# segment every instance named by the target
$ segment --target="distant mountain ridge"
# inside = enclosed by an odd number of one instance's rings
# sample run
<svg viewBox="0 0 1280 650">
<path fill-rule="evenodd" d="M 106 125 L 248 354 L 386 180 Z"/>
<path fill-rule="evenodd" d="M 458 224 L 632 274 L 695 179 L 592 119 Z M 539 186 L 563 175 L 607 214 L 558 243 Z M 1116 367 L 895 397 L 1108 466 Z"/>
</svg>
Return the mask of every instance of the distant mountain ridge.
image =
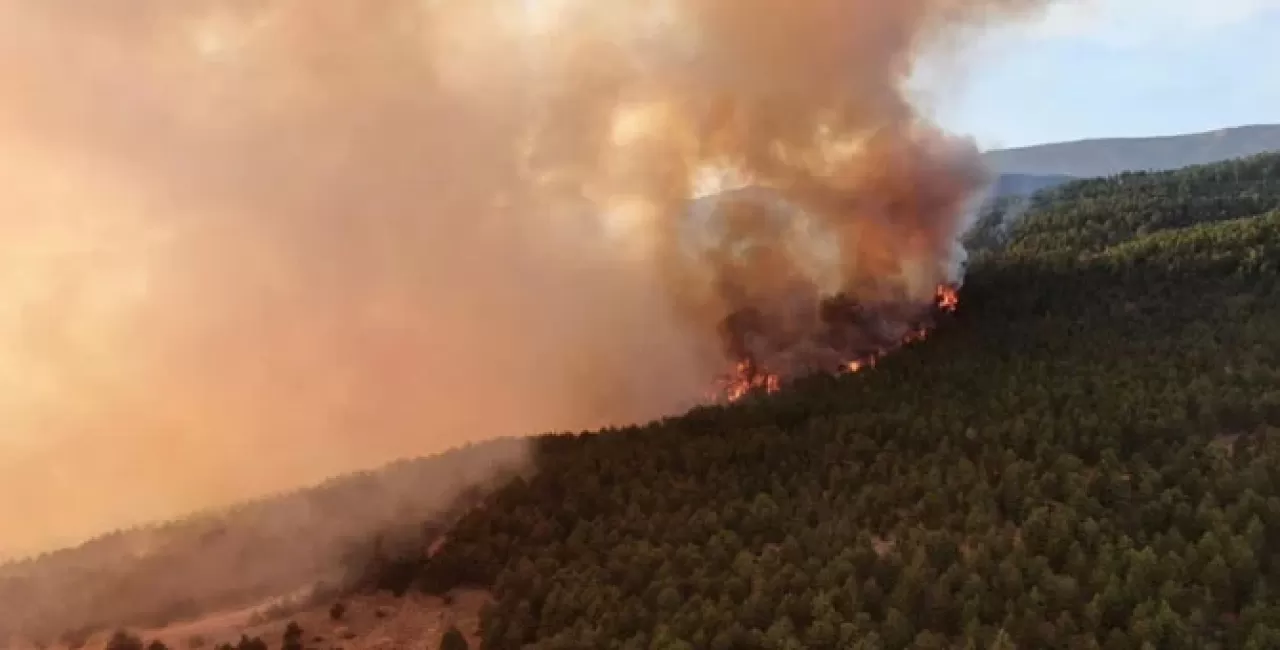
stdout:
<svg viewBox="0 0 1280 650">
<path fill-rule="evenodd" d="M 1087 178 L 1113 175 L 1128 171 L 1163 171 L 1194 165 L 1211 163 L 1280 150 L 1280 124 L 1241 126 L 1200 133 L 1156 137 L 1092 139 L 989 151 L 984 156 L 992 171 L 1000 176 L 1013 175 L 1051 178 L 1039 179 L 1052 186 L 1052 177 L 1068 177 Z M 1002 177 L 1001 182 L 1010 183 L 1013 189 L 1021 189 L 1038 183 L 1005 181 Z"/>
</svg>

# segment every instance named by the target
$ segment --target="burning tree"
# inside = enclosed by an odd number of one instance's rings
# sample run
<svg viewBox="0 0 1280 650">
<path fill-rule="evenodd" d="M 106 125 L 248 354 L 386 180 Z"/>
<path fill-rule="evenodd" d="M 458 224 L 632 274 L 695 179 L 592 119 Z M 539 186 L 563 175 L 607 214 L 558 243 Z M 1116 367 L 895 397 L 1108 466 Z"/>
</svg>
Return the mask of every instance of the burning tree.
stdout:
<svg viewBox="0 0 1280 650">
<path fill-rule="evenodd" d="M 734 402 L 756 391 L 775 392 L 788 380 L 815 373 L 853 373 L 874 366 L 880 358 L 903 345 L 924 339 L 936 323 L 939 315 L 958 309 L 958 291 L 955 285 L 945 284 L 937 287 L 933 302 L 925 308 L 909 305 L 864 306 L 842 294 L 820 302 L 818 313 L 819 333 L 811 338 L 790 341 L 771 338 L 760 310 L 749 308 L 738 311 L 726 318 L 720 329 L 726 356 L 734 361 L 732 370 L 717 380 L 712 395 L 713 399 Z"/>
</svg>

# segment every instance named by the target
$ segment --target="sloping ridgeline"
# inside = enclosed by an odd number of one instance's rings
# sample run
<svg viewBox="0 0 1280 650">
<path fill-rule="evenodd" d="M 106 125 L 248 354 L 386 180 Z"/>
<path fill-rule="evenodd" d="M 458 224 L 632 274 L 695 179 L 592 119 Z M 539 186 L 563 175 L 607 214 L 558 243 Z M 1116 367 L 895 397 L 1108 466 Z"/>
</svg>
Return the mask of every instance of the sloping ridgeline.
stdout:
<svg viewBox="0 0 1280 650">
<path fill-rule="evenodd" d="M 890 357 L 874 370 L 839 379 L 819 378 L 732 408 L 709 408 L 640 428 L 541 440 L 539 475 L 509 485 L 461 520 L 444 551 L 415 570 L 423 589 L 443 589 L 462 583 L 491 585 L 498 600 L 485 621 L 486 648 L 772 649 L 1033 648 L 1280 648 L 1280 211 L 1280 156 L 1175 171 L 1074 183 L 1043 199 L 1012 229 L 1006 250 L 979 256 L 970 270 L 960 311 L 931 338 Z"/>
</svg>

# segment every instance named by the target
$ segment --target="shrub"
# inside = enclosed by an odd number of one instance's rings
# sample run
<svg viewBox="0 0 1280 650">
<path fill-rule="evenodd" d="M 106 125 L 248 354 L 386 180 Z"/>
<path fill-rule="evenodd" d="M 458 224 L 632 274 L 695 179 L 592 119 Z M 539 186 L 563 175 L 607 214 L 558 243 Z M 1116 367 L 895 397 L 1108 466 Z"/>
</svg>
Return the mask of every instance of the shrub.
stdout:
<svg viewBox="0 0 1280 650">
<path fill-rule="evenodd" d="M 113 634 L 106 647 L 106 650 L 144 650 L 144 645 L 142 640 L 138 637 L 131 634 L 124 630 L 118 630 Z"/>
<path fill-rule="evenodd" d="M 465 637 L 455 625 L 451 625 L 448 630 L 444 633 L 439 646 L 440 650 L 469 650 L 469 645 Z"/>
</svg>

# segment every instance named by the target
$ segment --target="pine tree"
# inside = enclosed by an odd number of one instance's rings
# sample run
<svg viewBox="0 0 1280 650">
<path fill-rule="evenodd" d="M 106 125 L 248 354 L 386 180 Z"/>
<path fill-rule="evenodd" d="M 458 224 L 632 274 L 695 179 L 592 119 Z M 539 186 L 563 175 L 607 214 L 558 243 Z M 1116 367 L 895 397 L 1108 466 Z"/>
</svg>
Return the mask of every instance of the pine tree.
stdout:
<svg viewBox="0 0 1280 650">
<path fill-rule="evenodd" d="M 302 628 L 294 621 L 290 621 L 285 630 L 283 637 L 282 650 L 303 650 L 303 646 L 302 642 L 303 632 Z"/>
<path fill-rule="evenodd" d="M 1009 633 L 1005 629 L 1000 629 L 993 640 L 991 646 L 991 650 L 1016 650 L 1017 647 Z"/>
</svg>

